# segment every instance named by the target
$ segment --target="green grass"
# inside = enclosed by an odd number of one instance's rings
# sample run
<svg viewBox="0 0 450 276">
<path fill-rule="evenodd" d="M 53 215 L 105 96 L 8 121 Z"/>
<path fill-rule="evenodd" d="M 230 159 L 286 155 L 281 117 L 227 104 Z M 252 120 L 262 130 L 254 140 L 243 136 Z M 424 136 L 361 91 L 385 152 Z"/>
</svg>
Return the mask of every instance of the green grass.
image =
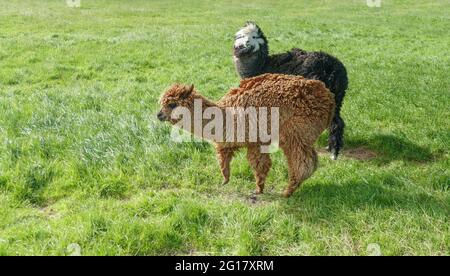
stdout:
<svg viewBox="0 0 450 276">
<path fill-rule="evenodd" d="M 67 255 L 70 243 L 79 244 L 84 255 L 234 254 L 239 255 L 367 255 L 369 244 L 378 243 L 383 255 L 450 255 L 450 105 L 449 53 L 450 5 L 448 1 L 382 1 L 382 8 L 367 8 L 364 0 L 311 2 L 304 0 L 279 1 L 109 1 L 83 0 L 81 9 L 66 8 L 65 1 L 0 1 L 0 255 Z M 280 151 L 273 156 L 274 166 L 269 177 L 267 192 L 254 203 L 249 197 L 254 188 L 253 176 L 242 151 L 233 162 L 231 183 L 223 187 L 212 146 L 206 143 L 176 144 L 169 140 L 170 127 L 154 121 L 160 94 L 173 82 L 194 83 L 203 94 L 216 100 L 239 82 L 230 59 L 233 33 L 248 19 L 256 20 L 268 36 L 272 52 L 281 52 L 296 46 L 308 50 L 324 50 L 340 58 L 348 69 L 350 83 L 343 109 L 343 116 L 346 121 L 346 150 L 339 161 L 333 162 L 325 155 L 320 156 L 320 168 L 290 199 L 279 196 L 287 181 L 286 164 Z M 327 135 L 323 134 L 317 147 L 324 147 Z M 359 158 L 355 152 L 372 158 Z"/>
</svg>

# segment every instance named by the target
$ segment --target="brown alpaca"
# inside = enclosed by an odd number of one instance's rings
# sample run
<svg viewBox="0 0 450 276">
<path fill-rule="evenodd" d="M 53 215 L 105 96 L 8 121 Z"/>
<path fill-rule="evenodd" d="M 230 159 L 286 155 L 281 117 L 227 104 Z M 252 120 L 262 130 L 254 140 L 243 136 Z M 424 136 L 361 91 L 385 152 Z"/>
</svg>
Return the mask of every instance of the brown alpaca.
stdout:
<svg viewBox="0 0 450 276">
<path fill-rule="evenodd" d="M 315 80 L 308 80 L 300 76 L 293 76 L 277 74 L 265 74 L 255 77 L 242 80 L 239 88 L 231 89 L 219 102 L 214 103 L 206 99 L 195 91 L 193 85 L 187 86 L 176 84 L 170 87 L 163 95 L 160 102 L 162 108 L 158 115 L 158 119 L 162 121 L 169 121 L 173 124 L 179 122 L 172 118 L 172 111 L 178 107 L 184 107 L 193 113 L 195 100 L 202 100 L 201 108 L 204 110 L 209 107 L 218 107 L 225 115 L 227 107 L 240 107 L 244 108 L 253 107 L 279 107 L 279 146 L 283 151 L 287 159 L 289 176 L 289 183 L 283 194 L 288 198 L 303 181 L 312 175 L 317 166 L 317 155 L 313 146 L 320 135 L 329 125 L 333 115 L 335 103 L 334 96 L 325 86 L 322 82 Z M 256 194 L 263 193 L 266 178 L 271 166 L 270 154 L 261 152 L 261 146 L 268 144 L 258 141 L 249 141 L 248 128 L 247 124 L 244 129 L 247 133 L 245 141 L 237 142 L 228 142 L 224 140 L 218 141 L 214 140 L 220 166 L 224 179 L 224 185 L 229 181 L 230 173 L 230 163 L 236 150 L 243 147 L 247 148 L 247 158 L 254 172 L 256 180 Z M 199 123 L 205 126 L 210 120 L 202 118 Z M 187 131 L 194 132 L 193 127 Z"/>
</svg>

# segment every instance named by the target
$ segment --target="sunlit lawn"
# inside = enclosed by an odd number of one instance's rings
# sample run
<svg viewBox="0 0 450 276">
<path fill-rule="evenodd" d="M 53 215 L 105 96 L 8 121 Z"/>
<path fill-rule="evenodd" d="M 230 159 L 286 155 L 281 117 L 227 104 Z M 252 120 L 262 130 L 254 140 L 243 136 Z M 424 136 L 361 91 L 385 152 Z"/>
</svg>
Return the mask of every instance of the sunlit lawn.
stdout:
<svg viewBox="0 0 450 276">
<path fill-rule="evenodd" d="M 449 1 L 382 1 L 382 8 L 368 8 L 364 1 L 268 1 L 107 1 L 83 0 L 80 9 L 67 8 L 64 1 L 0 1 L 0 255 L 64 255 L 72 253 L 69 244 L 79 244 L 83 255 L 231 254 L 236 255 L 365 255 L 373 253 L 371 244 L 378 244 L 383 255 L 450 255 L 450 107 L 449 55 L 450 5 Z M 159 95 L 173 82 L 194 83 L 201 93 L 217 101 L 229 88 L 238 84 L 231 57 L 233 35 L 248 18 L 257 21 L 267 35 L 272 53 L 286 51 L 293 47 L 327 51 L 343 61 L 349 73 L 350 85 L 343 108 L 343 116 L 347 123 L 345 149 L 341 159 L 335 162 L 321 154 L 319 170 L 289 199 L 281 198 L 281 191 L 287 184 L 287 167 L 280 151 L 273 156 L 274 166 L 269 177 L 266 194 L 254 201 L 249 197 L 254 189 L 253 175 L 242 151 L 233 162 L 231 183 L 223 187 L 213 147 L 207 143 L 175 143 L 170 141 L 170 127 L 155 121 Z M 327 141 L 324 133 L 316 147 L 323 148 Z"/>
</svg>

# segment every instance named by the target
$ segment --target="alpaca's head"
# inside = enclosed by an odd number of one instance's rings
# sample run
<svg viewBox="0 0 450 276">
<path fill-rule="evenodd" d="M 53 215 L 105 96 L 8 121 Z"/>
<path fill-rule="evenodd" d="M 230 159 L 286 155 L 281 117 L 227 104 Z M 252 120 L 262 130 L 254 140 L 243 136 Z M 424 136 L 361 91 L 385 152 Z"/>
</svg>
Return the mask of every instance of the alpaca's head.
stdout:
<svg viewBox="0 0 450 276">
<path fill-rule="evenodd" d="M 194 99 L 196 98 L 196 94 L 194 90 L 194 85 L 188 85 L 174 84 L 161 96 L 160 103 L 161 109 L 157 115 L 157 118 L 161 121 L 168 121 L 172 123 L 177 123 L 172 117 L 172 112 L 178 107 L 184 107 L 190 110 L 193 108 Z"/>
<path fill-rule="evenodd" d="M 234 57 L 240 58 L 246 56 L 250 56 L 259 51 L 268 51 L 267 39 L 266 38 L 261 30 L 258 25 L 253 22 L 248 21 L 235 35 L 234 48 Z"/>
</svg>

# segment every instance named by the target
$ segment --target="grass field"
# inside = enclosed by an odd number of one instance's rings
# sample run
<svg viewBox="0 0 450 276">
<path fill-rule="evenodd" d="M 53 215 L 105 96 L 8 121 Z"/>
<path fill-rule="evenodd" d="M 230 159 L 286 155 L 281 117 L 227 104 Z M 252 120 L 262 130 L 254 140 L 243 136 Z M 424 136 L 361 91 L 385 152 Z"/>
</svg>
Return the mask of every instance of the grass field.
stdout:
<svg viewBox="0 0 450 276">
<path fill-rule="evenodd" d="M 66 255 L 72 253 L 73 244 L 79 244 L 82 255 L 220 255 L 368 255 L 378 245 L 383 255 L 450 255 L 450 54 L 450 3 L 446 0 L 425 1 L 383 0 L 381 8 L 369 8 L 363 0 L 325 1 L 240 1 L 111 1 L 83 0 L 80 9 L 67 8 L 64 1 L 0 1 L 0 255 Z M 233 162 L 231 183 L 223 187 L 213 148 L 209 143 L 174 143 L 169 140 L 170 126 L 155 121 L 160 94 L 173 82 L 193 83 L 205 95 L 216 100 L 239 82 L 230 58 L 233 35 L 248 18 L 257 21 L 268 37 L 272 53 L 299 47 L 308 50 L 325 50 L 345 62 L 349 75 L 350 85 L 343 107 L 343 117 L 347 123 L 345 152 L 336 163 L 322 153 L 318 170 L 289 200 L 279 196 L 287 181 L 287 170 L 282 152 L 275 153 L 266 193 L 253 201 L 250 196 L 254 188 L 253 175 L 242 151 Z M 316 147 L 323 148 L 327 142 L 325 133 Z"/>
</svg>

